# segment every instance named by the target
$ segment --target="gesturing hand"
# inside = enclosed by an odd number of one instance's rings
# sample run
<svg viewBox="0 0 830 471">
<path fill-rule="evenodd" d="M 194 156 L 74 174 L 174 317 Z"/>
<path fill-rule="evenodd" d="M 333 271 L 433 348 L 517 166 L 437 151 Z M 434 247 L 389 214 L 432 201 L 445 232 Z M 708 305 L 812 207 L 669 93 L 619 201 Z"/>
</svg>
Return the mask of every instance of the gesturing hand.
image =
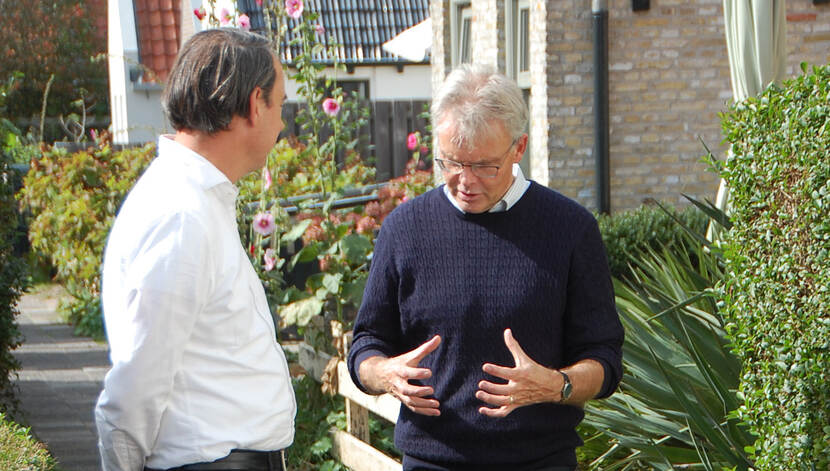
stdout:
<svg viewBox="0 0 830 471">
<path fill-rule="evenodd" d="M 507 384 L 498 384 L 483 380 L 479 384 L 479 390 L 475 393 L 478 399 L 494 407 L 479 407 L 479 413 L 492 417 L 505 417 L 518 407 L 545 402 L 554 402 L 558 400 L 561 393 L 563 382 L 560 374 L 537 363 L 528 356 L 514 338 L 510 329 L 505 329 L 504 334 L 504 341 L 514 360 L 515 364 L 513 368 L 486 363 L 482 368 L 485 373 L 507 380 Z"/>
<path fill-rule="evenodd" d="M 439 346 L 441 342 L 440 336 L 436 335 L 428 341 L 411 351 L 392 358 L 386 358 L 378 356 L 369 358 L 363 361 L 359 368 L 361 382 L 369 389 L 378 392 L 386 392 L 397 398 L 405 406 L 414 412 L 423 415 L 436 416 L 440 415 L 439 404 L 437 400 L 428 397 L 435 393 L 431 386 L 421 386 L 410 384 L 409 380 L 421 380 L 431 378 L 432 372 L 427 368 L 418 368 L 420 361 Z"/>
</svg>

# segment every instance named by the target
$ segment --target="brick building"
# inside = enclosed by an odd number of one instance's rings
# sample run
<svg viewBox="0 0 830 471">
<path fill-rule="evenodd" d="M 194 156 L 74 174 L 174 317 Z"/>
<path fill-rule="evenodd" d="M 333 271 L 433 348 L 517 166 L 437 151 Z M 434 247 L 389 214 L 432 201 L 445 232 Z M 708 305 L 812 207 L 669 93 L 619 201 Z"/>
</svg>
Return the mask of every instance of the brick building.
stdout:
<svg viewBox="0 0 830 471">
<path fill-rule="evenodd" d="M 648 2 L 608 1 L 610 148 L 610 205 L 613 212 L 638 207 L 647 197 L 680 205 L 686 201 L 681 194 L 714 200 L 719 179 L 700 160 L 705 152 L 701 140 L 719 156 L 725 155 L 718 113 L 726 110 L 732 96 L 724 28 L 723 0 L 652 0 Z M 437 88 L 454 65 L 467 60 L 490 65 L 515 78 L 525 91 L 530 111 L 530 151 L 523 165 L 530 178 L 554 188 L 589 208 L 596 208 L 594 147 L 592 0 L 430 0 L 430 12 L 433 23 L 433 89 Z M 799 63 L 824 64 L 830 61 L 830 4 L 820 0 L 788 0 L 787 5 L 788 78 L 800 74 Z M 649 4 L 646 10 L 633 11 L 632 3 Z"/>
</svg>

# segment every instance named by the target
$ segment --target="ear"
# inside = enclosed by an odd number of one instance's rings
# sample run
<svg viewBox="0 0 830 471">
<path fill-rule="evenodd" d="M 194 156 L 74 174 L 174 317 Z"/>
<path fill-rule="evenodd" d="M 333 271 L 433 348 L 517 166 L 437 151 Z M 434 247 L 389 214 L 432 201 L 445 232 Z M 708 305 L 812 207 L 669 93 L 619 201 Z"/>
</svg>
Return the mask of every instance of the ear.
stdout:
<svg viewBox="0 0 830 471">
<path fill-rule="evenodd" d="M 513 161 L 514 163 L 518 163 L 521 161 L 524 154 L 527 148 L 528 140 L 528 134 L 525 133 L 517 139 L 516 146 L 516 156 Z"/>
<path fill-rule="evenodd" d="M 264 112 L 262 108 L 265 104 L 262 88 L 256 86 L 249 96 L 249 114 L 247 118 L 251 125 L 255 125 Z"/>
</svg>

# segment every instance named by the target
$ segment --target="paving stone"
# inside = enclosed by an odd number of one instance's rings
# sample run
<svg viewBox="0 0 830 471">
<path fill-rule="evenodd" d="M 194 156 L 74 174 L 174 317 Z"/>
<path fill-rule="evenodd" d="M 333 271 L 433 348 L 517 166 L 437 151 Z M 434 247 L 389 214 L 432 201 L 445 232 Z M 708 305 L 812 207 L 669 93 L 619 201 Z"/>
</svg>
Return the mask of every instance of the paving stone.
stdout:
<svg viewBox="0 0 830 471">
<path fill-rule="evenodd" d="M 62 322 L 55 311 L 57 304 L 56 300 L 34 295 L 24 295 L 17 306 L 21 312 L 18 321 L 25 342 L 12 353 L 22 363 L 16 382 L 19 389 L 21 413 L 14 419 L 31 428 L 34 435 L 44 443 L 58 462 L 62 471 L 100 471 L 96 431 L 94 421 L 94 407 L 101 389 L 103 379 L 109 368 L 108 350 L 106 344 L 86 338 L 75 336 L 72 328 Z"/>
</svg>

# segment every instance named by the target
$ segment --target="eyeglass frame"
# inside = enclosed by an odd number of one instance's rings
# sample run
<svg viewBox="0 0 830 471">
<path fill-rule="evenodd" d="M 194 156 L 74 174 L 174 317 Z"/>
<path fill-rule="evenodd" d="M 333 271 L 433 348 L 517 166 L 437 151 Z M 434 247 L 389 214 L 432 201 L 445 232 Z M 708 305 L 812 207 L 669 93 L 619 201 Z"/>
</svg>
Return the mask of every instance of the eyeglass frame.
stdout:
<svg viewBox="0 0 830 471">
<path fill-rule="evenodd" d="M 446 172 L 452 175 L 457 175 L 462 173 L 465 167 L 469 167 L 472 173 L 479 178 L 496 178 L 500 170 L 505 164 L 507 159 L 505 158 L 510 152 L 518 141 L 516 137 L 511 143 L 507 150 L 498 157 L 501 163 L 497 165 L 493 164 L 469 163 L 459 162 L 451 159 L 439 158 L 435 157 L 434 161 L 438 164 L 439 168 L 442 172 Z M 493 175 L 482 175 L 477 172 L 478 169 L 495 168 Z M 449 162 L 450 166 L 445 165 Z M 443 152 L 439 151 L 442 156 Z"/>
</svg>

